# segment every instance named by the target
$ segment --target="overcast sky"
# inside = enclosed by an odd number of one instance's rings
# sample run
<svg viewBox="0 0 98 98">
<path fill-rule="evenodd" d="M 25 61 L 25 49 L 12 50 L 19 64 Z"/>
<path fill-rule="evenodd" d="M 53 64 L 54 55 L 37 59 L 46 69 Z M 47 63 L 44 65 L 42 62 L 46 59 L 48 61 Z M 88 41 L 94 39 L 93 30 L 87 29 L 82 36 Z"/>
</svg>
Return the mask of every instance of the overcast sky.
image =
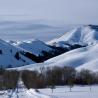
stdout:
<svg viewBox="0 0 98 98">
<path fill-rule="evenodd" d="M 31 20 L 40 20 L 40 19 L 44 20 L 48 20 L 61 21 L 68 24 L 90 24 L 88 23 L 98 24 L 98 0 L 0 0 L 0 20 L 14 20 L 18 19 Z"/>
</svg>

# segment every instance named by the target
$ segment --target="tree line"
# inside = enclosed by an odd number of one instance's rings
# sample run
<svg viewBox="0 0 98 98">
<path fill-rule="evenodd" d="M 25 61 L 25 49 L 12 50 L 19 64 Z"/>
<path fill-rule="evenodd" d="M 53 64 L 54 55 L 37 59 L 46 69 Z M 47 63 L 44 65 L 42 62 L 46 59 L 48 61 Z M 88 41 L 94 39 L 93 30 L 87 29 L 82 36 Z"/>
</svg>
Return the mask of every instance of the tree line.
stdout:
<svg viewBox="0 0 98 98">
<path fill-rule="evenodd" d="M 37 89 L 40 88 L 44 88 L 48 87 L 52 89 L 52 92 L 55 87 L 55 86 L 64 85 L 68 85 L 70 88 L 70 92 L 71 90 L 71 89 L 74 85 L 89 85 L 90 87 L 90 91 L 91 89 L 91 85 L 96 84 L 98 84 L 98 75 L 97 71 L 96 73 L 89 70 L 83 69 L 80 71 L 76 71 L 74 68 L 70 67 L 58 67 L 54 66 L 56 67 L 46 68 L 43 67 L 38 70 L 31 71 L 29 70 L 18 71 L 14 70 L 5 70 L 2 68 L 0 68 L 0 90 L 9 89 L 14 89 L 16 88 L 18 84 L 19 78 L 21 78 L 21 79 L 26 87 L 26 88 L 30 89 L 31 88 Z"/>
</svg>

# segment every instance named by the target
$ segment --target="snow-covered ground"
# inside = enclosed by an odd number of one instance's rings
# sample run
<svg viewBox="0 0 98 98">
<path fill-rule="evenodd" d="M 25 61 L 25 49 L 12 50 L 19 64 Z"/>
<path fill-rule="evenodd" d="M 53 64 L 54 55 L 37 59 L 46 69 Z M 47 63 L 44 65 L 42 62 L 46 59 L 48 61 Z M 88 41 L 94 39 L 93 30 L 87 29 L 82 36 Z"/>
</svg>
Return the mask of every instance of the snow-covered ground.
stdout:
<svg viewBox="0 0 98 98">
<path fill-rule="evenodd" d="M 73 87 L 71 93 L 69 87 L 65 86 L 60 86 L 55 88 L 53 94 L 50 88 L 43 89 L 39 89 L 39 92 L 36 92 L 36 91 L 32 89 L 28 90 L 24 88 L 20 89 L 19 88 L 19 92 L 17 94 L 15 90 L 15 92 L 8 91 L 10 92 L 6 91 L 0 91 L 0 98 L 98 98 L 98 86 L 92 86 L 92 88 L 90 92 L 90 87 L 88 86 L 75 86 Z"/>
<path fill-rule="evenodd" d="M 0 98 L 51 98 L 49 95 L 38 92 L 37 92 L 33 89 L 28 90 L 26 89 L 25 89 L 21 88 L 23 89 L 19 89 L 18 93 L 17 91 L 1 91 L 0 94 Z"/>
<path fill-rule="evenodd" d="M 92 88 L 91 92 L 89 86 L 82 86 L 84 87 L 80 86 L 76 86 L 72 88 L 72 92 L 70 92 L 69 87 L 61 86 L 63 87 L 57 87 L 54 91 L 54 93 L 51 93 L 51 89 L 45 89 L 39 90 L 42 92 L 46 94 L 56 96 L 58 98 L 98 98 L 98 86 L 92 86 Z"/>
</svg>

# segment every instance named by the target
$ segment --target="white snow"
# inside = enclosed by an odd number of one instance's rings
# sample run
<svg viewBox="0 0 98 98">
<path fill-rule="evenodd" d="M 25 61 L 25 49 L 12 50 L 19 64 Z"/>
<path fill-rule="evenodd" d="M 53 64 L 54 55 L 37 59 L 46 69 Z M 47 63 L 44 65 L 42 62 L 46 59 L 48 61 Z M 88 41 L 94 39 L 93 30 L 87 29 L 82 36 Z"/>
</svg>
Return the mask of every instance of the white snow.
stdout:
<svg viewBox="0 0 98 98">
<path fill-rule="evenodd" d="M 63 36 L 62 37 L 52 41 L 49 43 L 57 42 L 57 43 L 62 41 L 63 43 L 63 41 L 68 42 L 72 44 L 78 43 L 81 44 L 88 44 L 88 46 L 86 47 L 84 47 L 72 50 L 68 52 L 62 54 L 58 56 L 52 58 L 48 60 L 43 63 L 33 64 L 17 68 L 15 68 L 19 70 L 28 69 L 33 70 L 39 68 L 43 66 L 45 67 L 60 66 L 60 67 L 67 66 L 75 67 L 78 70 L 84 69 L 88 69 L 94 71 L 98 71 L 98 64 L 97 66 L 98 62 L 98 32 L 90 27 L 91 26 L 83 26 L 79 27 L 70 32 L 67 33 Z"/>
<path fill-rule="evenodd" d="M 97 94 L 98 90 L 98 86 L 92 86 L 92 88 L 91 92 L 89 86 L 75 86 L 72 88 L 72 92 L 71 93 L 68 86 L 61 86 L 57 87 L 56 90 L 55 88 L 53 93 L 52 94 L 51 89 L 48 89 L 50 88 L 40 90 L 41 92 L 51 95 L 55 96 L 52 98 L 56 98 L 54 97 L 59 98 L 98 98 L 98 92 Z"/>
<path fill-rule="evenodd" d="M 98 32 L 90 27 L 91 26 L 80 26 L 76 28 L 69 32 L 65 33 L 65 35 L 64 35 L 59 38 L 53 40 L 49 42 L 48 43 L 48 44 L 57 46 L 61 47 L 65 47 L 63 46 L 66 45 L 66 43 L 75 44 L 83 44 L 81 45 L 89 44 L 93 44 L 97 42 L 98 42 Z"/>
<path fill-rule="evenodd" d="M 76 68 L 78 70 L 84 69 L 88 69 L 94 71 L 98 71 L 98 44 L 94 45 L 92 45 L 90 46 L 77 49 L 73 50 L 68 52 L 55 57 L 48 60 L 43 63 L 39 63 L 28 65 L 22 67 L 18 67 L 14 69 L 20 70 L 24 70 L 26 69 L 31 70 L 40 69 L 38 68 L 45 66 L 43 67 L 47 67 L 60 66 L 58 67 L 70 66 Z"/>
<path fill-rule="evenodd" d="M 86 47 L 73 50 L 58 56 L 50 59 L 45 62 L 44 64 L 46 64 L 48 66 L 69 66 L 76 67 L 74 68 L 81 70 L 79 69 L 85 68 L 83 69 L 88 69 L 93 71 L 98 70 L 98 64 L 97 66 L 98 62 L 97 64 L 98 60 L 98 44 L 94 45 L 93 45 Z"/>
<path fill-rule="evenodd" d="M 0 98 L 52 98 L 46 94 L 40 93 L 42 92 L 37 92 L 36 90 L 32 89 L 27 90 L 26 88 L 20 88 L 19 87 L 18 92 L 15 90 L 1 91 L 0 92 Z"/>
<path fill-rule="evenodd" d="M 35 91 L 37 90 L 31 89 L 27 90 L 26 88 L 19 88 L 18 92 L 9 90 L 10 91 L 0 91 L 0 98 L 98 98 L 98 87 L 96 84 L 95 86 L 93 85 L 91 90 L 90 92 L 90 87 L 88 86 L 75 86 L 73 87 L 71 93 L 69 87 L 67 86 L 57 86 L 54 90 L 52 94 L 52 90 L 50 88 L 38 89 L 39 92 Z"/>
<path fill-rule="evenodd" d="M 58 66 L 60 67 L 67 66 L 71 66 L 76 68 L 76 70 L 87 69 L 94 71 L 98 71 L 98 32 L 92 29 L 88 26 L 83 26 L 73 30 L 70 32 L 68 32 L 63 36 L 48 43 L 48 44 L 53 45 L 64 47 L 66 46 L 66 43 L 75 44 L 80 44 L 85 45 L 83 44 L 88 44 L 88 46 L 72 50 L 55 57 L 48 60 L 43 63 L 36 63 L 32 61 L 26 57 L 22 55 L 21 56 L 22 59 L 27 61 L 25 62 L 24 62 L 21 60 L 19 60 L 19 61 L 14 58 L 15 53 L 19 51 L 23 51 L 24 50 L 32 52 L 32 53 L 37 55 L 41 54 L 42 51 L 51 51 L 51 48 L 43 42 L 39 40 L 26 41 L 20 42 L 16 42 L 12 41 L 8 43 L 2 40 L 0 40 L 0 50 L 2 50 L 2 54 L 0 54 L 0 64 L 5 66 L 8 65 L 12 65 L 12 64 L 17 68 L 13 68 L 11 69 L 23 70 L 27 69 L 28 70 L 33 70 L 38 69 L 43 66 L 46 67 Z M 60 86 L 55 88 L 53 94 L 50 88 L 39 89 L 39 92 L 35 91 L 37 90 L 31 89 L 27 90 L 26 88 L 19 88 L 19 92 L 15 91 L 7 90 L 9 91 L 0 91 L 0 98 L 98 98 L 98 86 L 96 85 L 94 86 L 93 84 L 92 89 L 90 92 L 89 86 L 75 86 L 72 88 L 72 92 L 69 91 L 69 87 L 65 86 Z M 17 67 L 15 66 L 19 65 L 23 65 L 25 64 L 27 66 Z M 12 49 L 12 53 L 11 51 Z"/>
<path fill-rule="evenodd" d="M 14 42 L 12 41 L 9 43 L 11 43 L 16 46 L 20 47 L 28 51 L 29 51 L 34 54 L 37 55 L 37 56 L 42 54 L 42 51 L 44 51 L 48 52 L 52 50 L 50 47 L 43 42 L 37 39 L 33 39 L 28 41 Z"/>
<path fill-rule="evenodd" d="M 81 44 L 88 44 L 88 46 L 87 47 L 83 47 L 78 49 L 75 49 L 71 51 L 65 53 L 55 57 L 48 60 L 43 63 L 38 63 L 34 64 L 34 62 L 33 62 L 27 58 L 22 56 L 22 58 L 26 59 L 28 61 L 25 63 L 26 66 L 25 66 L 17 68 L 15 69 L 22 69 L 20 70 L 27 69 L 31 69 L 38 68 L 42 66 L 48 67 L 53 66 L 61 66 L 59 67 L 66 66 L 70 66 L 74 67 L 78 70 L 85 68 L 93 71 L 97 71 L 98 69 L 97 63 L 98 61 L 98 32 L 90 27 L 91 26 L 81 26 L 75 29 L 70 32 L 68 32 L 63 36 L 57 39 L 50 42 L 50 43 L 57 42 L 57 43 L 62 42 L 68 42 L 72 44 L 78 43 Z M 12 55 L 13 54 L 13 55 L 19 50 L 16 49 L 23 49 L 32 52 L 32 53 L 37 55 L 41 54 L 42 51 L 51 51 L 51 48 L 43 42 L 39 40 L 35 39 L 33 40 L 26 41 L 20 42 L 14 42 L 12 41 L 10 42 L 11 44 L 8 43 L 3 41 L 4 40 L 0 40 L 0 48 L 3 49 L 4 54 L 2 55 L 0 55 L 1 64 L 4 65 L 6 64 L 11 65 L 12 62 L 16 63 L 15 64 L 15 66 L 20 64 L 24 64 L 22 61 L 18 61 L 14 60 L 14 59 Z M 12 54 L 8 52 L 11 49 L 13 49 L 13 51 Z M 6 62 L 5 63 L 5 58 L 7 58 Z M 29 65 L 30 64 L 32 65 Z"/>
<path fill-rule="evenodd" d="M 5 67 L 12 67 L 21 66 L 29 64 L 31 64 L 35 63 L 35 62 L 24 56 L 20 54 L 21 59 L 17 60 L 15 57 L 15 55 L 17 52 L 24 51 L 24 50 L 14 46 L 0 39 L 0 49 L 2 53 L 0 53 L 0 66 Z M 25 61 L 26 62 L 23 61 L 24 59 Z"/>
</svg>

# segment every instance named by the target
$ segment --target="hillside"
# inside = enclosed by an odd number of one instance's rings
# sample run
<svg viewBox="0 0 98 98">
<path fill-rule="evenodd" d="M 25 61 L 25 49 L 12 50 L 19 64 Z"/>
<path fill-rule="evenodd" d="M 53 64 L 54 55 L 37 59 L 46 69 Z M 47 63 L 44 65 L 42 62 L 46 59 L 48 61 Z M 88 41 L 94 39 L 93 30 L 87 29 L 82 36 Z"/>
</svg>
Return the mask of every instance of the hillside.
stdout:
<svg viewBox="0 0 98 98">
<path fill-rule="evenodd" d="M 47 52 L 52 51 L 52 48 L 51 48 L 43 42 L 39 40 L 35 39 L 28 41 L 22 41 L 18 42 L 12 41 L 9 42 L 15 46 L 17 46 L 26 50 L 36 55 L 36 56 L 41 55 L 42 55 L 42 51 L 46 51 Z"/>
<path fill-rule="evenodd" d="M 10 67 L 23 66 L 28 64 L 32 64 L 36 62 L 37 62 L 37 57 L 29 52 L 25 50 L 18 47 L 12 45 L 0 39 L 0 66 L 5 67 Z"/>
<path fill-rule="evenodd" d="M 72 31 L 67 33 L 63 36 L 57 39 L 53 40 L 49 42 L 50 45 L 54 45 L 53 42 L 56 42 L 58 44 L 60 42 L 65 42 L 61 44 L 59 44 L 62 48 L 62 44 L 64 46 L 63 48 L 68 44 L 70 43 L 70 45 L 74 45 L 75 44 L 80 45 L 80 44 L 82 45 L 87 44 L 87 46 L 78 48 L 78 49 L 71 50 L 67 52 L 52 58 L 48 60 L 43 63 L 38 64 L 37 63 L 38 67 L 45 66 L 45 67 L 56 66 L 69 66 L 74 67 L 78 70 L 80 70 L 84 68 L 87 69 L 91 70 L 96 71 L 98 70 L 98 64 L 97 66 L 98 60 L 98 34 L 97 36 L 98 32 L 98 28 L 97 28 L 98 26 L 88 25 L 90 26 L 86 26 L 78 27 L 78 30 L 77 28 Z M 36 64 L 32 64 L 28 66 L 24 66 L 23 69 L 27 68 L 27 69 L 31 68 L 29 69 L 34 69 L 34 66 L 36 66 Z M 57 45 L 56 47 L 58 47 Z M 20 69 L 22 69 L 21 67 Z"/>
<path fill-rule="evenodd" d="M 98 28 L 94 28 L 94 26 L 90 25 L 86 26 L 80 26 L 71 31 L 70 31 L 66 33 L 62 36 L 59 38 L 57 38 L 47 43 L 53 46 L 61 47 L 65 47 L 69 45 L 67 44 L 71 44 L 72 46 L 72 44 L 87 45 L 96 44 L 94 43 L 98 42 Z"/>
<path fill-rule="evenodd" d="M 86 47 L 73 50 L 63 54 L 59 56 L 58 56 L 46 61 L 44 64 L 46 64 L 48 66 L 71 66 L 76 68 L 77 66 L 79 70 L 81 67 L 81 69 L 84 68 L 92 70 L 98 70 L 98 65 L 97 67 L 98 58 L 97 60 L 98 56 L 98 44 L 95 45 Z"/>
</svg>

